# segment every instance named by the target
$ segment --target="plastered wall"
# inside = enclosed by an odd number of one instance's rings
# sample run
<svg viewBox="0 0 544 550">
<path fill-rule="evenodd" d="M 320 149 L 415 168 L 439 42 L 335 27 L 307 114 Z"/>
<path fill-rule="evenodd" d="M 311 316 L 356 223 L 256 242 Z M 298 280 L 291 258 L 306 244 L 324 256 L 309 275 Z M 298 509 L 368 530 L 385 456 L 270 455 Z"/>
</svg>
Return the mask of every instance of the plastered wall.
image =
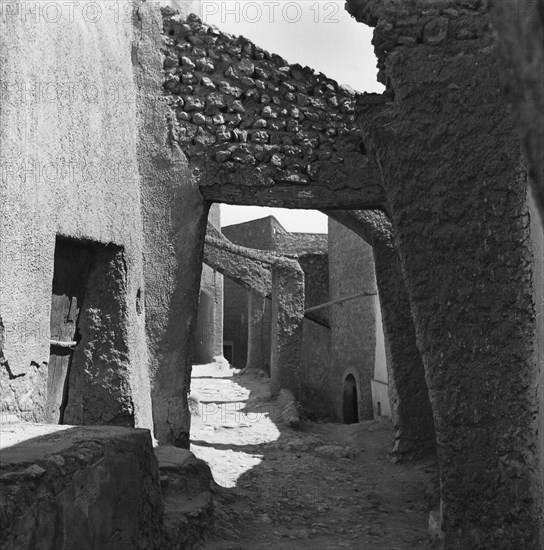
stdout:
<svg viewBox="0 0 544 550">
<path fill-rule="evenodd" d="M 0 316 L 4 327 L 3 364 L 0 370 L 3 408 L 24 419 L 39 421 L 42 417 L 49 350 L 49 329 L 54 247 L 56 235 L 122 247 L 126 271 L 124 285 L 126 314 L 120 321 L 125 327 L 125 342 L 131 367 L 126 373 L 126 386 L 134 405 L 134 418 L 137 425 L 151 427 L 151 418 L 143 310 L 137 311 L 137 292 L 143 288 L 142 253 L 143 246 L 137 149 L 138 126 L 136 104 L 136 88 L 131 57 L 134 35 L 132 21 L 116 21 L 106 2 L 97 2 L 102 14 L 92 25 L 87 19 L 94 17 L 77 9 L 62 13 L 59 22 L 50 22 L 42 12 L 32 15 L 22 11 L 8 16 L 4 8 L 0 20 L 0 164 Z"/>
</svg>

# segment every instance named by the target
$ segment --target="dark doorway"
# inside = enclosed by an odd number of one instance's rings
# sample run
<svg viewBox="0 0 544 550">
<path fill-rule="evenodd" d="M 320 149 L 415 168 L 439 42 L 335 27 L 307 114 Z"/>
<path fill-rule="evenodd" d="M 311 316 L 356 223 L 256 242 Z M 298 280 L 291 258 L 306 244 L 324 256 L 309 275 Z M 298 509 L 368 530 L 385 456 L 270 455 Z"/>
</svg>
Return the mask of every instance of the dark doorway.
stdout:
<svg viewBox="0 0 544 550">
<path fill-rule="evenodd" d="M 82 245 L 58 240 L 55 247 L 50 326 L 51 335 L 50 354 L 48 369 L 47 392 L 45 415 L 45 422 L 62 424 L 68 397 L 68 380 L 75 347 L 81 338 L 78 329 L 78 322 L 85 294 L 89 272 L 93 255 L 92 249 Z"/>
<path fill-rule="evenodd" d="M 229 363 L 231 366 L 233 363 L 233 344 L 229 342 L 224 342 L 223 345 L 223 355 L 224 357 Z"/>
<path fill-rule="evenodd" d="M 345 424 L 359 423 L 358 400 L 356 382 L 353 375 L 349 374 L 344 380 L 343 393 L 343 420 Z"/>
</svg>

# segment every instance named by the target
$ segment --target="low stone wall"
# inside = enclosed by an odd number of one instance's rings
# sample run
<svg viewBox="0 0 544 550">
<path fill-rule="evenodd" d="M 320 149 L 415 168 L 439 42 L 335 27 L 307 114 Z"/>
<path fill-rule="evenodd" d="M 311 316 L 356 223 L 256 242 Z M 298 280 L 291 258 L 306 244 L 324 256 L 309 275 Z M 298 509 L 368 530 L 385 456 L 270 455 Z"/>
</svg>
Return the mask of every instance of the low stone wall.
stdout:
<svg viewBox="0 0 544 550">
<path fill-rule="evenodd" d="M 16 423 L 1 425 L 0 484 L 0 526 L 3 532 L 0 549 L 5 550 L 130 550 L 148 550 L 161 548 L 161 530 L 163 511 L 157 461 L 152 449 L 149 430 L 114 427 L 80 427 Z"/>
</svg>

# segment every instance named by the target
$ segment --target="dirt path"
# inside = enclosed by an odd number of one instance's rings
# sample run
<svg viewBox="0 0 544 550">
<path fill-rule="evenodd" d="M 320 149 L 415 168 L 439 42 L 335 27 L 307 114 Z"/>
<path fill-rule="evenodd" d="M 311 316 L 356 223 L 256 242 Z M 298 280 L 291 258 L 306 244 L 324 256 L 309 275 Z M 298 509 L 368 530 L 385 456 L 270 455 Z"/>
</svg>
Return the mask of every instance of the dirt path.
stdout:
<svg viewBox="0 0 544 550">
<path fill-rule="evenodd" d="M 218 363 L 193 367 L 192 393 L 200 400 L 193 417 L 191 451 L 209 463 L 218 486 L 216 496 L 216 534 L 204 547 L 208 550 L 330 550 L 342 549 L 365 550 L 420 550 L 426 548 L 428 512 L 435 497 L 433 481 L 436 477 L 436 468 L 432 461 L 408 466 L 392 464 L 386 455 L 391 443 L 392 432 L 387 418 L 353 425 L 306 423 L 298 431 L 282 426 L 277 409 L 270 397 L 268 378 L 253 374 L 242 374 Z"/>
</svg>

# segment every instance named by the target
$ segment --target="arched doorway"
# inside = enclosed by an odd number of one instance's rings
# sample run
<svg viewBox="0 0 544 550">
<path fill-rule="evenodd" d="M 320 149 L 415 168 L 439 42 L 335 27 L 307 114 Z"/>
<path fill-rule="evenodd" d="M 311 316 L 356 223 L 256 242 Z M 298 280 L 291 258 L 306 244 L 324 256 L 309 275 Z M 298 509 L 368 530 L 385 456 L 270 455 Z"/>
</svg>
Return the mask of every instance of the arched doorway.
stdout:
<svg viewBox="0 0 544 550">
<path fill-rule="evenodd" d="M 354 375 L 348 374 L 344 380 L 343 389 L 343 420 L 345 424 L 359 423 L 358 400 L 357 387 Z"/>
<path fill-rule="evenodd" d="M 193 363 L 198 364 L 211 363 L 213 360 L 215 341 L 215 331 L 214 314 L 215 306 L 213 297 L 203 289 L 200 293 L 195 334 L 193 344 Z"/>
</svg>

